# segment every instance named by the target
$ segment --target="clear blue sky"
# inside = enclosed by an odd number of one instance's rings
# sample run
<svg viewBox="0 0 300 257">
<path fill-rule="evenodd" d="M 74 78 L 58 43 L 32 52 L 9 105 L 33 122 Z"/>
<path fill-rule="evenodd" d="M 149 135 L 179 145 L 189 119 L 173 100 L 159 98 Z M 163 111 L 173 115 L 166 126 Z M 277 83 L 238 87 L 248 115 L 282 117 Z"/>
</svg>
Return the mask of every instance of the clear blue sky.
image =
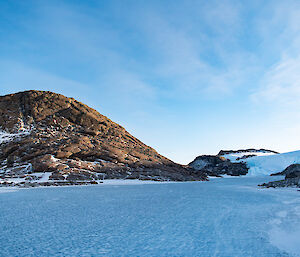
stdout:
<svg viewBox="0 0 300 257">
<path fill-rule="evenodd" d="M 89 105 L 123 126 L 132 134 L 164 155 L 179 163 L 187 163 L 199 154 L 215 154 L 221 149 L 233 149 L 251 147 L 287 151 L 300 149 L 300 1 L 176 1 L 140 1 L 114 0 L 100 1 L 18 1 L 0 0 L 0 95 L 31 89 L 49 90 L 75 98 Z"/>
</svg>

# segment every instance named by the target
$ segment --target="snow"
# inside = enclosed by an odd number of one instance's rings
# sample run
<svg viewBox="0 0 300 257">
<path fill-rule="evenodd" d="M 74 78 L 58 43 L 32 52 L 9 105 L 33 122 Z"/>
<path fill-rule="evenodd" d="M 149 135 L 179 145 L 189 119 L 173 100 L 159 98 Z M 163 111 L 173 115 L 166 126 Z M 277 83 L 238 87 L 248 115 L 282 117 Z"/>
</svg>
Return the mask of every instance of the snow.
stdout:
<svg viewBox="0 0 300 257">
<path fill-rule="evenodd" d="M 21 130 L 17 133 L 9 133 L 5 131 L 1 130 L 0 131 L 0 144 L 9 142 L 14 140 L 22 136 L 30 134 L 30 130 Z"/>
<path fill-rule="evenodd" d="M 41 179 L 38 180 L 38 182 L 48 182 L 49 181 L 49 177 L 50 177 L 52 173 L 50 172 L 44 172 L 46 173 L 42 173 L 38 175 L 41 176 Z M 33 175 L 37 175 L 35 172 Z"/>
<path fill-rule="evenodd" d="M 295 152 L 290 152 L 278 154 L 260 152 L 256 153 L 251 152 L 247 153 L 244 152 L 225 155 L 223 157 L 227 158 L 233 162 L 246 162 L 249 169 L 248 176 L 254 176 L 269 175 L 273 173 L 281 172 L 291 164 L 300 163 L 300 151 L 293 151 Z M 257 154 L 257 156 L 239 160 L 235 160 L 239 157 L 246 155 L 247 154 Z"/>
<path fill-rule="evenodd" d="M 290 152 L 286 153 L 278 154 L 267 156 L 263 156 L 253 157 L 245 160 L 247 164 L 248 167 L 250 168 L 248 174 L 253 176 L 254 175 L 269 175 L 273 173 L 281 172 L 291 164 L 300 163 L 300 151 L 293 151 L 295 152 Z"/>
<path fill-rule="evenodd" d="M 0 226 L 1 256 L 147 256 L 254 256 L 258 257 L 273 256 L 300 256 L 299 245 L 300 220 L 299 215 L 300 206 L 299 193 L 294 189 L 259 189 L 256 185 L 276 178 L 267 176 L 261 177 L 219 178 L 209 182 L 155 183 L 147 184 L 139 182 L 133 185 L 116 186 L 116 184 L 92 186 L 23 189 L 7 194 L 0 194 Z"/>
<path fill-rule="evenodd" d="M 4 181 L 9 182 L 18 183 L 26 181 L 25 180 L 25 178 L 8 178 L 4 179 Z"/>
<path fill-rule="evenodd" d="M 277 217 L 272 220 L 271 223 L 273 226 L 269 233 L 270 238 L 270 242 L 275 245 L 280 249 L 284 251 L 292 253 L 296 256 L 300 256 L 300 201 L 299 197 L 291 201 L 285 201 L 282 203 L 288 207 L 288 211 L 283 211 L 277 212 Z"/>
<path fill-rule="evenodd" d="M 237 158 L 240 158 L 246 155 L 253 155 L 260 156 L 264 156 L 277 155 L 271 152 L 263 152 L 265 151 L 257 152 L 252 152 L 248 151 L 250 152 L 242 152 L 234 153 L 223 155 L 223 157 L 230 160 L 231 161 L 236 161 Z M 246 160 L 245 158 L 244 160 Z"/>
</svg>

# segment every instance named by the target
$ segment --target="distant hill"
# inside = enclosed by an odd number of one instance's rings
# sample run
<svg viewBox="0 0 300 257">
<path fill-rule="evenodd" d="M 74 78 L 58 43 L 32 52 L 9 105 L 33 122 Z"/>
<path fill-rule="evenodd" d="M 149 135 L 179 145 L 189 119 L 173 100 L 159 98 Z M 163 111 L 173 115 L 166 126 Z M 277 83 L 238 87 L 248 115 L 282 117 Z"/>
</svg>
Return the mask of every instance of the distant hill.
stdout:
<svg viewBox="0 0 300 257">
<path fill-rule="evenodd" d="M 255 174 L 255 172 L 266 174 L 268 172 L 268 167 L 264 167 L 260 171 L 258 166 L 252 165 L 251 161 L 255 159 L 260 157 L 278 155 L 279 153 L 275 151 L 264 149 L 258 149 L 250 148 L 252 149 L 228 150 L 222 150 L 216 155 L 202 155 L 195 158 L 189 165 L 191 167 L 205 173 L 209 175 L 215 176 L 226 175 L 237 176 L 249 174 Z"/>
<path fill-rule="evenodd" d="M 218 156 L 223 156 L 223 157 L 232 161 L 240 160 L 241 159 L 245 159 L 256 156 L 264 156 L 269 155 L 280 154 L 277 152 L 272 150 L 264 149 L 256 149 L 252 148 L 250 149 L 231 150 L 221 150 L 218 154 Z"/>
<path fill-rule="evenodd" d="M 177 164 L 159 154 L 153 149 L 128 133 L 124 128 L 90 107 L 71 98 L 47 91 L 27 91 L 0 97 L 0 179 L 7 184 L 18 181 L 18 185 L 59 184 L 97 183 L 101 177 L 112 178 L 154 180 L 173 180 L 177 181 L 198 180 L 205 180 L 206 176 L 202 172 L 197 172 L 191 168 Z"/>
</svg>

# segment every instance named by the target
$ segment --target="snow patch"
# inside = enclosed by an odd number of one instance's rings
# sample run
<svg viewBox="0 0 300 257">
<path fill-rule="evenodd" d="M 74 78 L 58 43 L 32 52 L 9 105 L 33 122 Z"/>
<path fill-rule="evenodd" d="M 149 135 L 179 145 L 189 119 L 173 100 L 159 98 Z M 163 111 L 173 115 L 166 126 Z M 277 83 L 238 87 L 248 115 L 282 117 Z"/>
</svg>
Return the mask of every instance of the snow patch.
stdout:
<svg viewBox="0 0 300 257">
<path fill-rule="evenodd" d="M 9 133 L 5 131 L 1 130 L 0 131 L 0 144 L 6 143 L 12 141 L 13 141 L 18 138 L 22 136 L 29 135 L 31 131 L 32 130 L 23 129 L 25 130 L 21 130 L 17 133 Z"/>
<path fill-rule="evenodd" d="M 52 173 L 50 172 L 44 172 L 46 173 L 42 173 L 41 176 L 42 178 L 38 181 L 41 182 L 48 182 L 49 181 L 49 177 L 50 177 Z"/>
<path fill-rule="evenodd" d="M 271 152 L 263 152 L 265 151 L 259 152 L 254 152 L 248 151 L 250 152 L 242 152 L 234 153 L 223 155 L 223 157 L 230 160 L 231 161 L 237 161 L 238 158 L 242 158 L 243 156 L 250 155 L 263 156 L 278 155 Z M 244 161 L 248 159 L 243 159 Z M 254 157 L 250 157 L 248 158 L 252 158 Z"/>
</svg>

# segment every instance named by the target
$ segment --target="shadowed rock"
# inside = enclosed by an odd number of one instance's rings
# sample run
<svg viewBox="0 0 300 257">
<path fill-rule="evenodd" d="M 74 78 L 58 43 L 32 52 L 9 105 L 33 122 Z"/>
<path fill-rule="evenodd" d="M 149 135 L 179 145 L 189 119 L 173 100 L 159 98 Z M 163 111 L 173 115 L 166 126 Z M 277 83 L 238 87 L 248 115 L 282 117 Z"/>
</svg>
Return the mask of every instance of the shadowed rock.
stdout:
<svg viewBox="0 0 300 257">
<path fill-rule="evenodd" d="M 190 163 L 189 162 L 189 166 L 199 171 L 199 172 L 203 172 L 211 176 L 229 175 L 234 176 L 246 175 L 248 171 L 247 165 L 245 163 L 241 162 L 237 163 L 233 163 L 223 157 L 211 155 L 201 155 L 203 156 L 198 156 L 195 160 Z"/>
<path fill-rule="evenodd" d="M 284 170 L 282 172 L 271 174 L 271 176 L 279 176 L 277 175 L 285 176 L 285 179 L 283 180 L 275 181 L 259 185 L 259 186 L 268 187 L 300 187 L 300 164 L 293 164 L 289 166 Z"/>
</svg>

